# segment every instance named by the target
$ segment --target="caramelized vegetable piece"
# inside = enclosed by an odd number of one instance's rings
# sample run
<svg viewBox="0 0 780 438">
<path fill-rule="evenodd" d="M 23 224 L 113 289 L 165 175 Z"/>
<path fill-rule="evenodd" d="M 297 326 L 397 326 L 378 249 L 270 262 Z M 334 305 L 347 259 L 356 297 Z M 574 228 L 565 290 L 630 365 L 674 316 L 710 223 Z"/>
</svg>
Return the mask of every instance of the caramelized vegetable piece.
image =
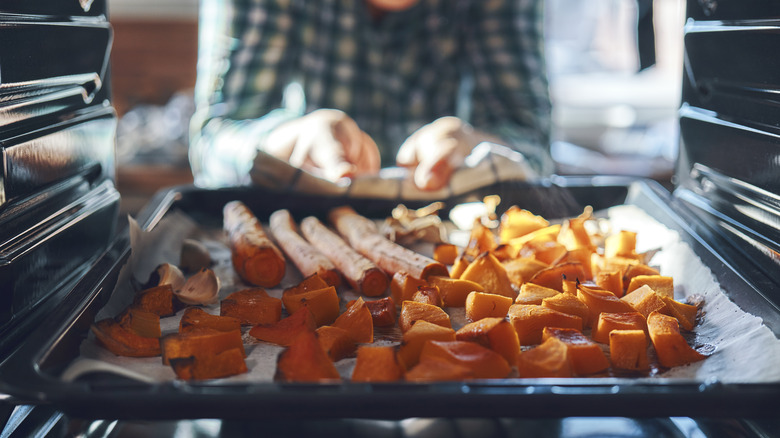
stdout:
<svg viewBox="0 0 780 438">
<path fill-rule="evenodd" d="M 573 376 L 568 356 L 568 349 L 565 343 L 554 337 L 550 337 L 543 343 L 529 350 L 523 352 L 518 359 L 518 375 L 523 378 L 554 378 L 571 377 Z"/>
<path fill-rule="evenodd" d="M 604 248 L 604 254 L 606 258 L 621 257 L 634 259 L 637 257 L 636 248 L 636 240 L 637 232 L 622 230 L 620 232 L 610 235 L 605 239 Z"/>
<path fill-rule="evenodd" d="M 283 291 L 283 294 L 287 294 L 294 295 L 310 291 L 328 288 L 329 284 L 321 277 L 316 273 L 306 277 L 299 283 L 294 286 L 287 288 Z"/>
<path fill-rule="evenodd" d="M 544 299 L 559 295 L 561 292 L 557 290 L 531 283 L 524 283 L 521 288 L 520 291 L 514 301 L 515 304 L 528 304 L 541 305 Z"/>
<path fill-rule="evenodd" d="M 501 216 L 499 227 L 499 241 L 505 243 L 511 240 L 528 234 L 535 231 L 545 228 L 549 226 L 549 222 L 541 216 L 535 215 L 529 211 L 521 209 L 517 206 L 511 206 Z"/>
<path fill-rule="evenodd" d="M 512 370 L 508 362 L 499 354 L 474 342 L 457 341 L 429 341 L 424 344 L 420 356 L 420 362 L 424 362 L 428 357 L 437 357 L 467 367 L 472 371 L 474 378 L 504 378 L 508 377 Z"/>
<path fill-rule="evenodd" d="M 520 346 L 517 334 L 512 324 L 503 318 L 483 318 L 478 321 L 467 324 L 458 330 L 455 334 L 456 340 L 477 343 L 499 353 L 512 367 L 517 363 L 517 357 L 520 353 Z"/>
<path fill-rule="evenodd" d="M 628 266 L 624 271 L 623 282 L 624 286 L 629 285 L 631 280 L 635 277 L 641 275 L 645 276 L 656 275 L 660 275 L 660 272 L 656 269 L 651 267 L 644 264 L 637 263 Z"/>
<path fill-rule="evenodd" d="M 161 338 L 160 318 L 157 314 L 130 307 L 117 318 L 117 322 L 124 328 L 134 333 L 139 336 L 150 338 Z"/>
<path fill-rule="evenodd" d="M 184 358 L 175 358 L 170 360 L 170 364 L 176 375 L 179 379 L 186 380 L 199 380 L 223 378 L 248 372 L 243 353 L 240 349 L 234 348 L 219 353 L 212 356 L 192 356 Z"/>
<path fill-rule="evenodd" d="M 589 319 L 590 313 L 588 307 L 575 295 L 568 293 L 560 293 L 555 296 L 543 299 L 541 305 L 544 307 L 552 309 L 564 313 L 577 316 L 581 318 L 583 323 L 583 327 L 588 327 L 590 323 Z"/>
<path fill-rule="evenodd" d="M 188 307 L 184 312 L 181 317 L 179 325 L 179 332 L 184 333 L 196 328 L 209 328 L 220 331 L 225 331 L 240 330 L 241 326 L 240 321 L 236 318 L 225 316 L 213 315 L 208 313 L 199 307 Z"/>
<path fill-rule="evenodd" d="M 583 266 L 579 263 L 564 263 L 559 265 L 553 266 L 542 270 L 538 272 L 528 281 L 532 283 L 562 292 L 562 285 L 563 279 L 585 281 L 588 276 Z"/>
<path fill-rule="evenodd" d="M 318 340 L 331 361 L 336 362 L 354 354 L 357 348 L 357 344 L 347 331 L 341 328 L 326 325 L 316 329 L 316 332 Z"/>
<path fill-rule="evenodd" d="M 514 327 L 518 335 L 518 339 L 521 345 L 530 345 L 542 343 L 542 334 L 544 327 L 550 327 L 571 328 L 579 330 L 583 329 L 582 320 L 580 317 L 563 313 L 549 308 L 538 305 L 523 305 L 513 304 L 508 311 L 509 320 Z"/>
<path fill-rule="evenodd" d="M 161 317 L 170 316 L 175 313 L 173 289 L 169 283 L 164 285 L 157 286 L 140 291 L 135 297 L 132 306 L 133 307 L 143 311 L 153 313 Z"/>
<path fill-rule="evenodd" d="M 351 380 L 357 382 L 391 382 L 403 379 L 403 371 L 396 359 L 396 348 L 392 346 L 361 346 L 357 351 L 357 359 L 352 373 Z"/>
<path fill-rule="evenodd" d="M 676 318 L 683 329 L 690 331 L 694 329 L 698 311 L 698 307 L 693 305 L 679 302 L 669 297 L 662 297 L 666 305 L 660 312 Z"/>
<path fill-rule="evenodd" d="M 497 246 L 496 237 L 491 229 L 482 224 L 481 220 L 478 218 L 474 220 L 468 243 L 463 252 L 470 256 L 475 257 L 484 252 L 492 252 Z"/>
<path fill-rule="evenodd" d="M 512 284 L 519 287 L 529 280 L 538 272 L 550 266 L 545 263 L 530 257 L 523 257 L 506 261 L 503 263 Z"/>
<path fill-rule="evenodd" d="M 647 334 L 648 330 L 646 320 L 644 316 L 637 312 L 611 313 L 605 312 L 600 314 L 591 332 L 591 337 L 594 341 L 606 344 L 609 344 L 609 332 L 616 330 L 641 330 Z M 649 337 L 647 341 L 649 344 Z"/>
<path fill-rule="evenodd" d="M 579 376 L 587 376 L 607 370 L 610 364 L 603 351 L 599 345 L 589 339 L 579 330 L 553 327 L 545 327 L 543 331 L 543 342 L 552 337 L 556 338 L 563 342 L 567 348 L 567 354 L 573 374 Z"/>
<path fill-rule="evenodd" d="M 433 305 L 438 307 L 442 307 L 442 300 L 437 286 L 422 286 L 414 293 L 412 297 L 412 301 L 414 301 Z"/>
<path fill-rule="evenodd" d="M 283 346 L 289 346 L 299 333 L 305 331 L 314 331 L 317 325 L 312 314 L 307 307 L 303 307 L 291 315 L 275 323 L 269 324 L 262 324 L 252 327 L 248 332 L 249 335 L 259 340 L 272 343 Z"/>
<path fill-rule="evenodd" d="M 525 243 L 518 253 L 518 257 L 532 257 L 551 266 L 558 260 L 566 254 L 567 250 L 565 246 L 558 242 L 555 235 L 541 235 Z"/>
<path fill-rule="evenodd" d="M 449 277 L 455 279 L 459 279 L 468 266 L 471 262 L 471 258 L 470 258 L 465 254 L 461 253 L 455 261 L 450 269 L 450 273 Z"/>
<path fill-rule="evenodd" d="M 649 369 L 649 361 L 647 351 L 648 345 L 647 334 L 642 330 L 614 330 L 609 333 L 609 340 L 610 356 L 613 367 L 628 370 L 644 371 Z"/>
<path fill-rule="evenodd" d="M 588 232 L 585 227 L 585 223 L 590 218 L 583 216 L 578 217 L 567 220 L 564 226 L 559 234 L 558 239 L 569 251 L 580 249 L 585 249 L 590 250 L 595 249 Z"/>
<path fill-rule="evenodd" d="M 472 281 L 481 285 L 484 290 L 492 293 L 509 297 L 513 300 L 517 294 L 512 287 L 512 284 L 503 265 L 493 255 L 488 252 L 484 252 L 477 257 L 466 269 L 459 278 Z"/>
<path fill-rule="evenodd" d="M 396 306 L 391 297 L 385 297 L 377 300 L 367 301 L 365 303 L 371 314 L 374 327 L 389 327 L 395 325 L 397 316 Z"/>
<path fill-rule="evenodd" d="M 612 270 L 614 271 L 600 271 L 595 278 L 596 285 L 603 289 L 610 291 L 618 297 L 623 297 L 624 293 L 623 279 L 623 275 L 622 271 Z"/>
<path fill-rule="evenodd" d="M 473 292 L 468 295 L 465 306 L 466 318 L 470 321 L 477 321 L 483 318 L 492 317 L 505 317 L 509 308 L 513 303 L 512 298 L 500 295 L 484 292 Z"/>
<path fill-rule="evenodd" d="M 647 321 L 649 334 L 660 364 L 668 368 L 684 365 L 705 359 L 706 357 L 688 345 L 687 341 L 683 337 L 680 333 L 678 322 L 675 318 L 657 312 L 653 312 L 648 316 Z"/>
<path fill-rule="evenodd" d="M 643 285 L 643 286 L 630 292 L 620 299 L 629 304 L 637 311 L 646 317 L 654 311 L 663 312 L 666 306 L 666 302 L 648 285 Z"/>
<path fill-rule="evenodd" d="M 608 291 L 597 287 L 590 287 L 579 284 L 577 291 L 577 297 L 589 307 L 589 314 L 588 321 L 592 323 L 598 320 L 598 315 L 605 312 L 610 313 L 620 313 L 635 312 L 636 310 L 629 304 Z"/>
<path fill-rule="evenodd" d="M 660 296 L 665 296 L 670 298 L 674 298 L 674 286 L 673 277 L 657 275 L 638 275 L 632 278 L 627 288 L 627 292 L 631 292 L 645 285 L 647 285 L 655 291 Z"/>
<path fill-rule="evenodd" d="M 311 331 L 302 331 L 287 348 L 279 354 L 274 379 L 278 381 L 295 382 L 322 382 L 340 380 L 340 375 L 323 348 L 319 342 L 315 333 Z"/>
<path fill-rule="evenodd" d="M 406 372 L 405 377 L 406 381 L 417 382 L 448 381 L 458 381 L 470 379 L 474 377 L 472 370 L 468 367 L 439 357 L 426 357 L 425 360 L 419 362 L 413 368 Z"/>
<path fill-rule="evenodd" d="M 206 328 L 197 328 L 184 333 L 166 335 L 162 337 L 161 342 L 163 364 L 168 365 L 172 359 L 185 358 L 192 356 L 200 358 L 207 357 L 212 357 L 224 351 L 235 348 L 239 349 L 245 356 L 241 330 L 226 331 L 222 331 Z"/>
<path fill-rule="evenodd" d="M 288 289 L 284 291 L 281 300 L 289 314 L 293 314 L 305 306 L 311 313 L 317 325 L 319 326 L 333 323 L 339 315 L 340 311 L 340 307 L 339 298 L 335 287 L 331 286 L 325 288 L 294 293 L 298 289 Z"/>
<path fill-rule="evenodd" d="M 228 236 L 231 253 L 231 260 L 236 273 L 245 281 L 253 285 L 263 287 L 274 287 L 280 283 L 286 272 L 286 262 L 282 253 L 266 234 L 260 222 L 246 205 L 239 201 L 230 201 L 223 207 L 223 227 Z"/>
<path fill-rule="evenodd" d="M 485 289 L 478 283 L 468 280 L 463 279 L 438 276 L 431 276 L 428 280 L 431 285 L 438 287 L 444 307 L 461 307 L 465 306 L 466 298 L 470 292 L 476 291 L 481 292 Z"/>
<path fill-rule="evenodd" d="M 233 292 L 221 301 L 220 312 L 220 316 L 229 316 L 238 319 L 242 325 L 270 324 L 280 321 L 281 315 L 282 303 L 280 299 L 269 296 L 265 290 L 260 288 L 251 288 Z"/>
<path fill-rule="evenodd" d="M 97 322 L 91 325 L 91 330 L 95 336 L 98 343 L 116 355 L 130 357 L 152 357 L 160 355 L 160 339 L 153 337 L 144 337 L 122 327 L 116 320 L 108 318 Z"/>
<path fill-rule="evenodd" d="M 428 282 L 412 276 L 404 272 L 396 272 L 391 279 L 391 295 L 395 303 L 411 300 L 413 295 L 419 287 L 427 286 Z"/>
<path fill-rule="evenodd" d="M 398 325 L 402 332 L 409 330 L 416 321 L 423 320 L 439 325 L 443 327 L 451 328 L 451 322 L 449 316 L 444 310 L 437 306 L 413 301 L 403 301 L 401 308 L 401 312 L 398 321 Z"/>
<path fill-rule="evenodd" d="M 346 311 L 339 316 L 332 325 L 346 330 L 355 341 L 359 343 L 369 343 L 373 342 L 373 319 L 371 313 L 362 298 L 357 298 L 346 310 Z"/>
<path fill-rule="evenodd" d="M 458 248 L 454 244 L 446 243 L 439 243 L 434 246 L 433 256 L 434 260 L 435 260 L 446 265 L 453 265 L 459 254 Z"/>
<path fill-rule="evenodd" d="M 443 341 L 456 341 L 455 332 L 452 328 L 439 325 L 423 320 L 418 320 L 407 330 L 403 333 L 403 337 L 398 352 L 399 362 L 403 365 L 405 369 L 410 369 L 418 363 L 420 354 L 425 343 L 430 340 Z"/>
</svg>

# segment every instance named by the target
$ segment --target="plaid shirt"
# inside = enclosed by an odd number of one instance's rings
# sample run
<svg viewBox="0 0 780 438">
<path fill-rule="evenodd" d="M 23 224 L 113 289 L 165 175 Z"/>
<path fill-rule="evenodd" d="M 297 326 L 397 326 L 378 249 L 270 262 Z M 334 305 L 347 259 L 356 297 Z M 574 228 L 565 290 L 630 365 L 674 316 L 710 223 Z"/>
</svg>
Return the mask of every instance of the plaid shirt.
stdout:
<svg viewBox="0 0 780 438">
<path fill-rule="evenodd" d="M 552 172 L 548 155 L 550 108 L 542 45 L 542 0 L 422 0 L 406 11 L 387 13 L 379 21 L 372 19 L 363 0 L 203 0 L 196 100 L 198 108 L 193 119 L 190 157 L 197 185 L 214 186 L 247 182 L 252 160 L 265 135 L 281 123 L 320 108 L 338 108 L 349 115 L 379 144 L 383 165 L 391 165 L 403 140 L 418 128 L 442 116 L 455 115 L 504 140 L 510 146 L 525 154 L 531 164 L 543 173 Z"/>
</svg>

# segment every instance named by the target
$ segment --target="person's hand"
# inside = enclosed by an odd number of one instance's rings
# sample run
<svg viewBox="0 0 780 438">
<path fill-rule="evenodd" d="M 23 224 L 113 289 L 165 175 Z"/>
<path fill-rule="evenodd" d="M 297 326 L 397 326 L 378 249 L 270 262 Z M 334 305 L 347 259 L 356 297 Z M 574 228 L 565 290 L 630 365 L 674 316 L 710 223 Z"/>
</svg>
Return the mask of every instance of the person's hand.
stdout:
<svg viewBox="0 0 780 438">
<path fill-rule="evenodd" d="M 481 142 L 487 140 L 499 142 L 489 136 L 473 129 L 471 125 L 456 117 L 449 116 L 438 119 L 424 126 L 413 133 L 402 145 L 396 158 L 397 165 L 413 169 L 413 181 L 417 187 L 424 190 L 439 190 L 447 184 L 454 170 L 461 166 L 474 147 Z"/>
<path fill-rule="evenodd" d="M 344 177 L 352 177 L 365 174 L 377 174 L 380 168 L 380 154 L 377 146 L 371 137 L 359 128 L 355 121 L 342 111 L 331 109 L 320 109 L 294 120 L 282 124 L 270 133 L 263 147 L 264 151 L 297 167 L 334 182 Z"/>
</svg>

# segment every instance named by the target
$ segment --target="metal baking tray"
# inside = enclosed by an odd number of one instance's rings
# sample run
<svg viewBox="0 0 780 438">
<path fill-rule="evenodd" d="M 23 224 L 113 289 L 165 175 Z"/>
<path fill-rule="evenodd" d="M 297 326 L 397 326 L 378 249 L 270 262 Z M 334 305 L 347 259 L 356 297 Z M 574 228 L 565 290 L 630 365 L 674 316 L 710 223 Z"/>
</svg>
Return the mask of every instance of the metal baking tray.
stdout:
<svg viewBox="0 0 780 438">
<path fill-rule="evenodd" d="M 156 419 L 212 418 L 238 419 L 323 418 L 504 417 L 622 416 L 629 417 L 772 417 L 780 400 L 780 382 L 731 384 L 716 380 L 699 381 L 666 379 L 657 380 L 622 378 L 515 379 L 419 384 L 406 383 L 374 384 L 345 382 L 322 384 L 264 383 L 227 383 L 223 381 L 144 383 L 102 373 L 66 383 L 59 374 L 79 353 L 79 347 L 98 311 L 105 305 L 117 281 L 118 272 L 129 256 L 129 237 L 124 231 L 89 273 L 60 302 L 58 307 L 0 367 L 0 392 L 9 394 L 15 403 L 48 404 L 79 418 Z M 655 182 L 596 177 L 579 178 L 556 178 L 545 183 L 503 182 L 443 201 L 449 206 L 480 199 L 489 194 L 501 195 L 503 207 L 516 204 L 550 219 L 578 215 L 587 204 L 597 210 L 620 204 L 636 205 L 659 222 L 678 233 L 716 277 L 728 297 L 747 312 L 760 317 L 776 338 L 780 328 L 780 313 L 772 295 L 761 289 L 765 279 L 734 270 L 724 255 L 739 251 L 713 235 L 713 229 L 702 223 L 681 200 Z M 208 190 L 185 185 L 160 191 L 136 219 L 143 230 L 151 230 L 168 213 L 181 210 L 204 226 L 221 226 L 221 208 L 228 200 L 243 200 L 262 220 L 279 208 L 287 208 L 295 215 L 323 216 L 333 206 L 348 204 L 367 217 L 384 218 L 401 200 L 392 199 L 361 199 L 276 192 L 250 187 Z M 429 203 L 403 201 L 407 206 L 416 207 Z"/>
</svg>

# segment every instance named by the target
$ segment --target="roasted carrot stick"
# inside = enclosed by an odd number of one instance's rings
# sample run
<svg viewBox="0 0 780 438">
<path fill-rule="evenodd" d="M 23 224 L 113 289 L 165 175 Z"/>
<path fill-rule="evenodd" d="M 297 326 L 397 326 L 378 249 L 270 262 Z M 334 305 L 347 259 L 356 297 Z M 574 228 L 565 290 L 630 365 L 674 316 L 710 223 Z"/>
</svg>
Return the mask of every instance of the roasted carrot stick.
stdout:
<svg viewBox="0 0 780 438">
<path fill-rule="evenodd" d="M 382 295 L 390 284 L 387 276 L 375 263 L 358 253 L 337 234 L 329 229 L 315 217 L 311 216 L 303 219 L 300 225 L 301 231 L 306 239 L 328 257 L 356 291 L 371 297 Z"/>
<path fill-rule="evenodd" d="M 247 206 L 239 201 L 230 201 L 223 207 L 223 226 L 229 238 L 233 267 L 242 279 L 254 285 L 265 287 L 273 287 L 280 283 L 285 274 L 286 264 L 283 254 L 269 238 L 259 221 Z"/>
<path fill-rule="evenodd" d="M 285 209 L 280 209 L 271 214 L 269 221 L 269 227 L 275 239 L 286 255 L 295 265 L 305 278 L 316 273 L 330 286 L 338 287 L 341 282 L 341 277 L 334 264 L 317 248 L 297 233 L 295 221 L 289 211 Z"/>
<path fill-rule="evenodd" d="M 350 206 L 343 206 L 333 209 L 329 214 L 329 219 L 355 250 L 371 260 L 387 273 L 391 275 L 397 272 L 404 272 L 416 278 L 424 279 L 432 275 L 449 276 L 446 266 L 430 258 L 397 244 L 382 236 L 374 222 L 358 214 Z"/>
</svg>

